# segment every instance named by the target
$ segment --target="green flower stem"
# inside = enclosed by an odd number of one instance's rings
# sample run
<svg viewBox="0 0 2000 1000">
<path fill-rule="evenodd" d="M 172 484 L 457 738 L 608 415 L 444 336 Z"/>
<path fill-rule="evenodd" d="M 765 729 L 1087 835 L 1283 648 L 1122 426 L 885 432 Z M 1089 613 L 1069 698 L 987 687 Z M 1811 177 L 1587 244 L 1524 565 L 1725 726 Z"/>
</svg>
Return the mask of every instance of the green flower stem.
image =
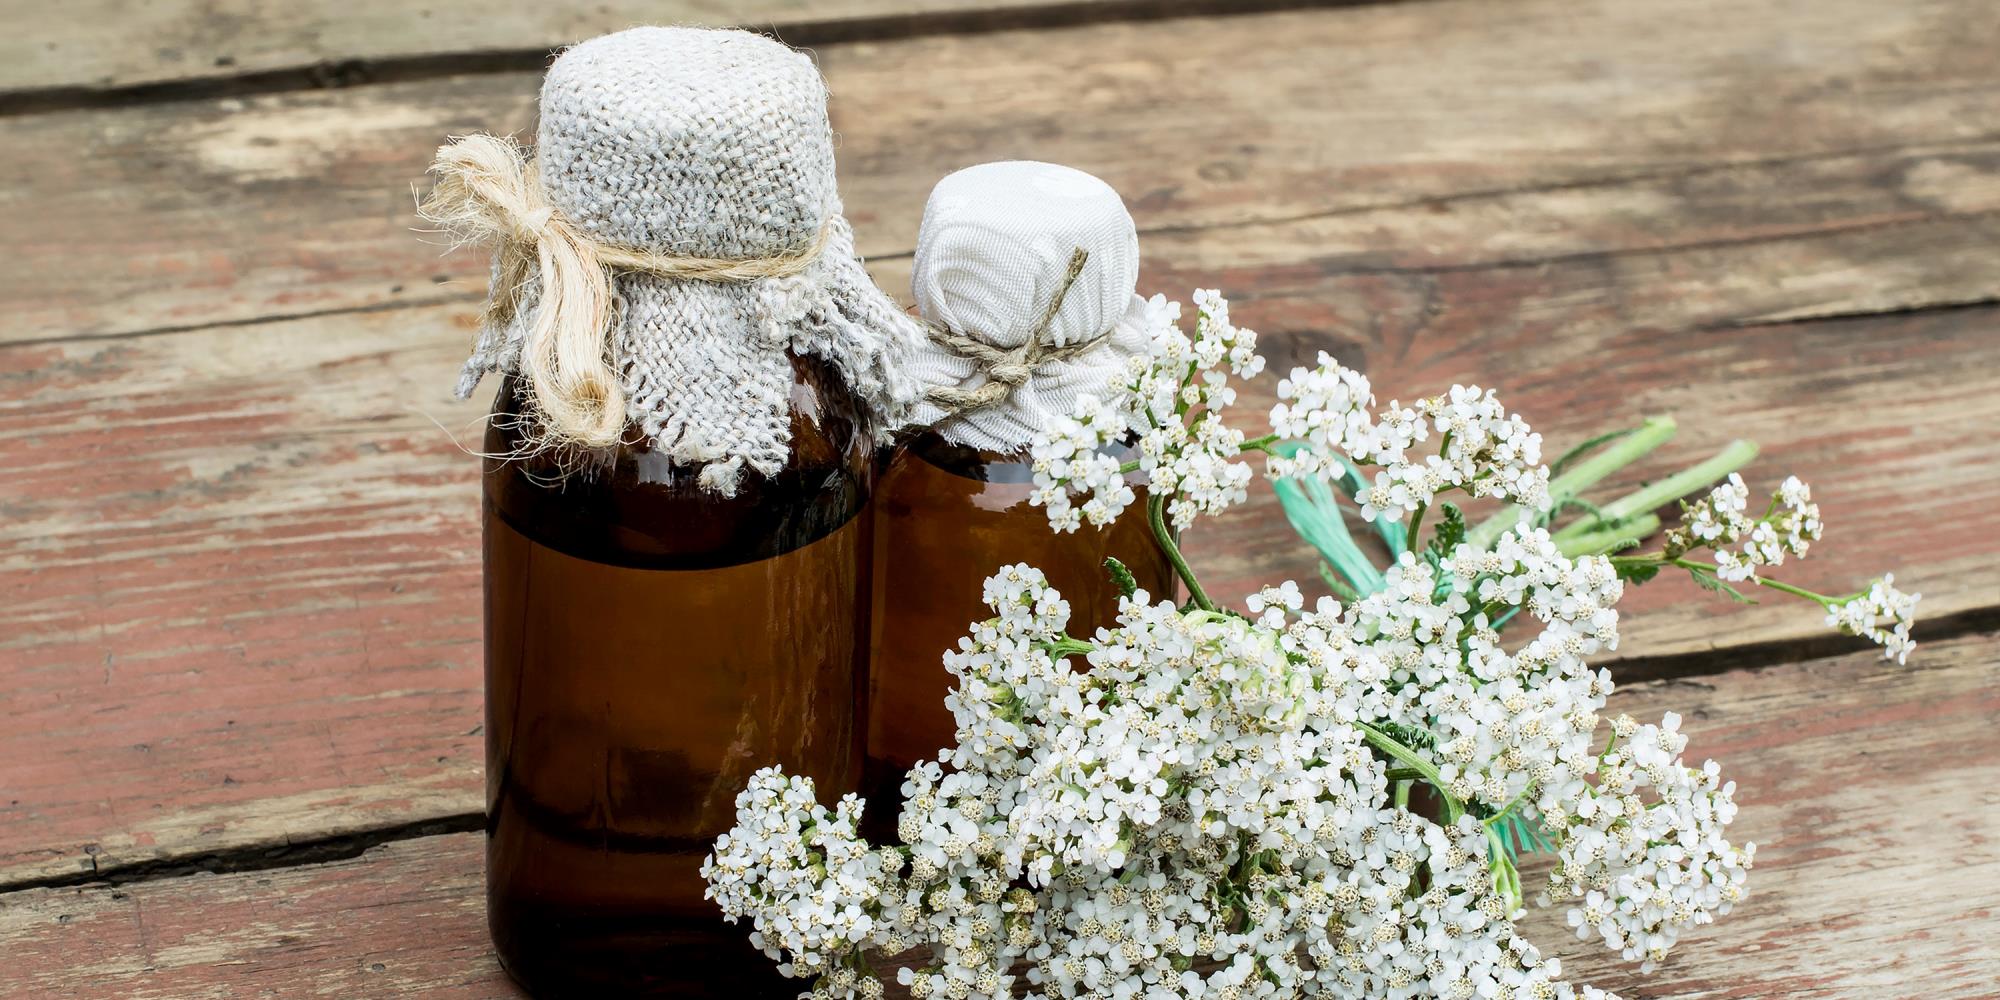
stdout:
<svg viewBox="0 0 2000 1000">
<path fill-rule="evenodd" d="M 1656 416 L 1649 418 L 1600 452 L 1576 464 L 1550 482 L 1550 494 L 1556 510 L 1566 501 L 1576 498 L 1584 490 L 1662 445 L 1673 437 L 1678 427 L 1672 416 Z M 1536 513 L 1518 505 L 1509 505 L 1498 514 L 1480 523 L 1468 534 L 1468 541 L 1481 549 L 1489 549 L 1503 533 L 1531 519 Z"/>
<path fill-rule="evenodd" d="M 1421 527 L 1428 508 L 1428 502 L 1419 502 L 1414 511 L 1407 532 L 1407 540 L 1410 548 L 1420 550 L 1424 544 L 1421 537 Z M 1445 455 L 1453 439 L 1453 432 L 1446 432 L 1440 439 L 1437 451 L 1438 455 Z"/>
<path fill-rule="evenodd" d="M 1260 451 L 1270 454 L 1277 454 L 1271 447 L 1281 439 L 1278 434 L 1268 434 L 1257 438 L 1247 440 L 1239 446 L 1239 454 L 1254 451 Z M 1121 474 L 1127 474 L 1139 470 L 1141 463 L 1138 459 L 1121 464 L 1120 469 Z"/>
<path fill-rule="evenodd" d="M 1337 598 L 1346 603 L 1352 603 L 1361 599 L 1362 595 L 1354 587 L 1337 575 L 1332 567 L 1323 559 L 1319 567 L 1319 573 L 1321 578 L 1334 593 Z"/>
<path fill-rule="evenodd" d="M 1558 548 L 1564 556 L 1572 559 L 1579 556 L 1601 554 L 1617 549 L 1627 543 L 1635 544 L 1657 532 L 1661 523 L 1659 518 L 1650 512 L 1603 529 L 1576 536 L 1558 543 Z"/>
<path fill-rule="evenodd" d="M 1368 742 L 1386 753 L 1393 759 L 1414 770 L 1436 790 L 1446 805 L 1448 823 L 1455 822 L 1465 811 L 1463 805 L 1447 790 L 1439 772 L 1435 767 L 1412 750 L 1381 730 L 1365 722 L 1356 723 Z"/>
<path fill-rule="evenodd" d="M 1272 482 L 1272 486 L 1287 519 L 1297 534 L 1319 552 L 1323 559 L 1321 570 L 1330 587 L 1346 601 L 1352 601 L 1380 589 L 1384 583 L 1381 573 L 1355 543 L 1347 527 L 1337 495 L 1332 486 L 1318 476 L 1285 477 Z M 1285 442 L 1269 447 L 1270 453 L 1289 458 L 1303 447 L 1299 442 Z"/>
<path fill-rule="evenodd" d="M 1522 890 L 1518 870 L 1508 853 L 1496 830 L 1490 826 L 1484 828 L 1489 847 L 1489 857 L 1492 863 L 1493 888 L 1507 901 L 1510 914 L 1522 907 Z"/>
<path fill-rule="evenodd" d="M 1191 600 L 1201 609 L 1212 612 L 1217 609 L 1198 582 L 1192 569 L 1182 554 L 1167 527 L 1164 516 L 1165 497 L 1158 495 L 1149 495 L 1147 502 L 1148 519 L 1157 542 L 1188 589 Z"/>
<path fill-rule="evenodd" d="M 1525 802 L 1530 794 L 1536 791 L 1536 785 L 1531 781 L 1527 786 L 1494 815 L 1485 819 L 1483 823 L 1490 827 L 1494 827 L 1503 822 Z"/>
<path fill-rule="evenodd" d="M 1753 578 L 1758 586 L 1814 601 L 1824 608 L 1831 608 L 1863 596 L 1863 592 L 1842 596 L 1832 596 L 1824 595 L 1777 580 L 1760 577 Z"/>
<path fill-rule="evenodd" d="M 1046 648 L 1051 656 L 1056 659 L 1061 659 L 1071 655 L 1086 655 L 1098 649 L 1095 644 L 1064 636 L 1056 641 L 1048 644 Z"/>
<path fill-rule="evenodd" d="M 1851 601 L 1865 595 L 1865 591 L 1844 595 L 1825 595 L 1778 580 L 1758 576 L 1751 579 L 1758 586 L 1812 601 L 1828 609 Z M 1609 559 L 1615 565 L 1649 565 L 1668 566 L 1716 575 L 1720 569 L 1716 564 L 1684 558 L 1666 559 L 1662 552 L 1648 555 L 1626 557 L 1614 556 Z"/>
<path fill-rule="evenodd" d="M 1758 449 L 1753 442 L 1739 439 L 1732 442 L 1711 458 L 1603 506 L 1597 514 L 1584 517 L 1555 533 L 1554 539 L 1560 542 L 1602 529 L 1606 525 L 1621 522 L 1707 487 L 1746 465 L 1756 456 Z"/>
</svg>

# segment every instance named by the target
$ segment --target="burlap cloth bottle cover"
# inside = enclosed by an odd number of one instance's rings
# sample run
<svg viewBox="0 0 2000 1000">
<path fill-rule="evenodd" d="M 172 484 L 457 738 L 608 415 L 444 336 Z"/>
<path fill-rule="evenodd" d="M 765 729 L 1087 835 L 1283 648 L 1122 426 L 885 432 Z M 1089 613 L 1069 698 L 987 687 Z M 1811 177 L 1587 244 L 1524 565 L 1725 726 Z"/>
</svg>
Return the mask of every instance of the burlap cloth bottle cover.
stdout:
<svg viewBox="0 0 2000 1000">
<path fill-rule="evenodd" d="M 928 198 L 914 261 L 913 294 L 932 336 L 914 352 L 911 369 L 927 392 L 912 414 L 916 424 L 932 426 L 951 443 L 1000 452 L 1020 451 L 1053 417 L 1072 414 L 1079 395 L 1103 395 L 1125 377 L 1128 357 L 1145 346 L 1150 311 L 1166 307 L 1135 294 L 1139 259 L 1136 228 L 1119 195 L 1102 180 L 1073 168 L 1031 161 L 1003 161 L 966 168 L 940 180 Z"/>
<path fill-rule="evenodd" d="M 808 57 L 762 36 L 736 31 L 648 27 L 598 37 L 567 50 L 550 68 L 541 91 L 540 121 L 532 161 L 509 142 L 476 134 L 441 148 L 424 215 L 462 241 L 496 245 L 493 286 L 477 343 L 456 389 L 463 399 L 489 371 L 518 373 L 527 383 L 535 435 L 548 447 L 598 448 L 618 442 L 628 423 L 638 426 L 675 464 L 700 465 L 703 487 L 733 494 L 745 469 L 768 476 L 783 466 L 789 454 L 793 371 L 785 351 L 827 359 L 872 409 L 881 433 L 905 422 L 922 389 L 906 368 L 924 330 L 873 284 L 859 260 L 837 195 L 826 86 Z"/>
</svg>

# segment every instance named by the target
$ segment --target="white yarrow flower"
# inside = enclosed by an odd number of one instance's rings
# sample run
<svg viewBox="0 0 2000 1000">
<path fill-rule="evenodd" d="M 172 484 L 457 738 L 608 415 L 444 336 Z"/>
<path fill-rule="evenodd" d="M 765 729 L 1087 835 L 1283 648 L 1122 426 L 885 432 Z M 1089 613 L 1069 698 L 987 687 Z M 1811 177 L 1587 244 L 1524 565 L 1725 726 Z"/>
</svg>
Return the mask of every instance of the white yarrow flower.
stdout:
<svg viewBox="0 0 2000 1000">
<path fill-rule="evenodd" d="M 1346 604 L 1307 596 L 1290 580 L 1247 595 L 1242 614 L 1197 598 L 1184 608 L 1139 591 L 1121 601 L 1116 625 L 1083 640 L 1067 635 L 1071 607 L 1033 566 L 1005 565 L 983 584 L 989 616 L 944 654 L 955 743 L 905 776 L 894 845 L 869 845 L 854 831 L 863 807 L 852 795 L 825 809 L 809 780 L 760 770 L 737 801 L 737 823 L 702 867 L 711 898 L 816 999 L 878 999 L 889 974 L 914 997 L 1154 1000 L 1302 997 L 1515 1000 L 1610 996 L 1563 980 L 1562 967 L 1515 933 L 1527 901 L 1564 907 L 1574 932 L 1650 969 L 1690 927 L 1713 921 L 1743 899 L 1755 845 L 1730 842 L 1735 790 L 1712 761 L 1690 766 L 1679 715 L 1651 724 L 1601 716 L 1614 683 L 1591 659 L 1617 647 L 1627 558 L 1566 557 L 1548 529 L 1524 525 L 1484 548 L 1464 543 L 1402 552 L 1376 590 Z M 1181 328 L 1179 306 L 1156 296 L 1146 307 L 1149 344 L 1106 395 L 1083 398 L 1032 443 L 1037 502 L 1057 532 L 1112 521 L 1141 497 L 1176 528 L 1244 501 L 1252 474 L 1241 453 L 1269 447 L 1226 423 L 1238 379 L 1257 376 L 1264 362 L 1218 292 L 1200 290 L 1192 336 Z M 1453 493 L 1546 509 L 1552 504 L 1539 435 L 1478 386 L 1379 408 L 1367 379 L 1326 355 L 1281 379 L 1269 423 L 1300 449 L 1266 463 L 1267 476 L 1313 476 L 1352 487 L 1363 517 L 1401 520 Z M 1658 560 L 1737 582 L 1803 554 L 1821 535 L 1820 513 L 1803 481 L 1785 479 L 1762 516 L 1751 517 L 1748 487 L 1735 475 L 1686 510 Z M 1886 576 L 1864 595 L 1826 603 L 1829 624 L 1907 657 L 1915 601 Z M 1530 825 L 1556 858 L 1543 886 L 1529 894 L 1499 837 L 1505 824 Z M 877 964 L 922 944 L 922 965 L 877 973 Z M 1713 568 L 1685 557 L 1712 549 Z"/>
</svg>

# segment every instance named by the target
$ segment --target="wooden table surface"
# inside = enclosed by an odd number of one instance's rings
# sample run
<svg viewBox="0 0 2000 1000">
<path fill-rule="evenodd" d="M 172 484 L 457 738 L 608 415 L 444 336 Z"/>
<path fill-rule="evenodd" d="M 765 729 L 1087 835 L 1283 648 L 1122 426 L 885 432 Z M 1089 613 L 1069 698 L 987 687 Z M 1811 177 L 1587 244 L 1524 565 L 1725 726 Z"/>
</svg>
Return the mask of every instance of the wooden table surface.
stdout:
<svg viewBox="0 0 2000 1000">
<path fill-rule="evenodd" d="M 618 0 L 581 5 L 378 0 L 7 3 L 0 49 L 0 233 L 0 907 L 0 997 L 512 997 L 484 938 L 477 463 L 457 447 L 482 410 L 448 397 L 483 291 L 484 262 L 414 235 L 411 186 L 447 134 L 528 130 L 540 68 L 559 44 L 640 21 L 757 24 L 813 49 L 830 82 L 848 214 L 883 286 L 902 293 L 924 195 L 942 173 L 990 158 L 1052 159 L 1098 173 L 1125 194 L 1144 235 L 1144 292 L 1221 286 L 1279 369 L 1328 349 L 1403 398 L 1461 381 L 1492 385 L 1554 443 L 1665 411 L 1684 426 L 1676 444 L 1610 486 L 1631 485 L 1743 435 L 1763 445 L 1753 485 L 1796 473 L 1814 483 L 1832 529 L 1796 582 L 1842 592 L 1887 568 L 1924 596 L 1920 650 L 1901 668 L 1836 635 L 1799 604 L 1726 605 L 1664 580 L 1631 596 L 1614 709 L 1683 712 L 1695 755 L 1718 757 L 1740 783 L 1740 834 L 1761 844 L 1749 902 L 1645 978 L 1538 914 L 1535 933 L 1576 975 L 1635 997 L 2000 997 L 2000 88 L 2000 23 L 1990 0 L 1416 0 L 1400 3 L 1153 0 Z M 1263 496 L 1192 539 L 1229 594 L 1314 567 Z"/>
</svg>

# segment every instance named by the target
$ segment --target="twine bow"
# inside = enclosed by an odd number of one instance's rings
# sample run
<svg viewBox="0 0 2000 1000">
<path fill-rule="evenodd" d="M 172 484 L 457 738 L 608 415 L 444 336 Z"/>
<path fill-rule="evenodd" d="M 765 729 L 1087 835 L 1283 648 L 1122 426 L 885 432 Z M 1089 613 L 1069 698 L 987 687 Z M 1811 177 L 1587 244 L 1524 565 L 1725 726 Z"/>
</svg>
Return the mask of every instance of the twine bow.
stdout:
<svg viewBox="0 0 2000 1000">
<path fill-rule="evenodd" d="M 441 146 L 430 170 L 439 180 L 419 208 L 420 216 L 452 233 L 460 243 L 496 246 L 496 277 L 481 322 L 500 327 L 516 319 L 528 280 L 540 276 L 539 301 L 524 339 L 521 363 L 547 443 L 602 447 L 620 442 L 626 419 L 624 392 L 610 362 L 607 336 L 616 312 L 615 273 L 639 273 L 684 280 L 738 283 L 797 275 L 815 263 L 827 243 L 832 225 L 822 225 L 808 245 L 789 254 L 763 258 L 720 258 L 669 255 L 595 240 L 581 232 L 548 201 L 534 165 L 513 141 L 476 133 Z"/>
<path fill-rule="evenodd" d="M 1088 259 L 1088 252 L 1078 247 L 1071 255 L 1064 278 L 1025 341 L 1016 348 L 1002 349 L 933 323 L 930 339 L 971 362 L 988 379 L 976 388 L 966 389 L 955 386 L 938 386 L 928 389 L 924 399 L 943 410 L 949 418 L 1004 400 L 1046 362 L 1072 360 L 1098 346 L 1108 335 L 1108 331 L 1083 340 L 1058 346 L 1048 344 L 1044 339 L 1072 286 L 1078 279 Z"/>
</svg>

